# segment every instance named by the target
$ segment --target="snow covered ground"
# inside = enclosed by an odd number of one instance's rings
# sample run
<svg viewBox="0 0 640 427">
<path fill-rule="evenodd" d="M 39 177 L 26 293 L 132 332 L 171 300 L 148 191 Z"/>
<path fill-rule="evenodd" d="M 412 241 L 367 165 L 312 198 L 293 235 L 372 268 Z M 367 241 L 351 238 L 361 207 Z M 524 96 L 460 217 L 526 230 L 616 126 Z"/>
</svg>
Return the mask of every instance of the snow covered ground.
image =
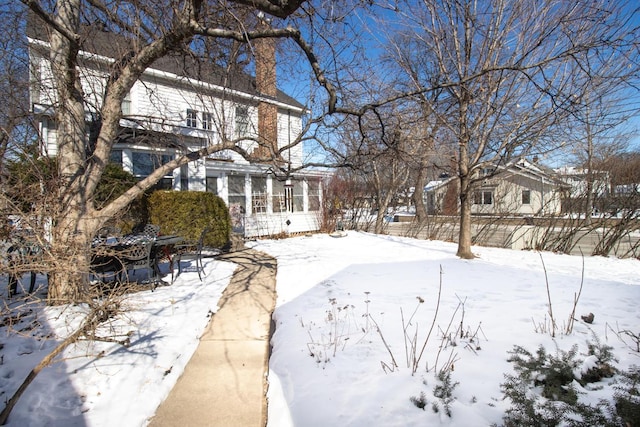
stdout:
<svg viewBox="0 0 640 427">
<path fill-rule="evenodd" d="M 506 359 L 515 344 L 534 352 L 542 344 L 552 355 L 578 344 L 580 356 L 588 363 L 587 342 L 597 339 L 613 348 L 619 370 L 640 364 L 640 355 L 622 331 L 627 330 L 640 334 L 640 261 L 595 257 L 584 259 L 575 256 L 475 247 L 476 260 L 457 259 L 455 244 L 349 232 L 346 237 L 335 238 L 324 235 L 252 242 L 250 246 L 278 257 L 276 324 L 269 376 L 269 427 L 350 426 L 407 426 L 422 425 L 479 426 L 500 423 L 508 402 L 502 399 L 500 384 L 513 367 Z M 179 377 L 235 268 L 232 264 L 208 259 L 205 284 L 198 281 L 196 272 L 185 272 L 173 285 L 129 295 L 126 301 L 128 316 L 105 325 L 103 335 L 130 335 L 128 347 L 106 342 L 82 342 L 65 352 L 60 362 L 40 373 L 15 408 L 8 422 L 12 426 L 144 426 Z M 0 391 L 6 401 L 26 375 L 80 319 L 83 307 L 50 308 L 23 306 L 24 316 L 13 321 L 12 329 L 21 334 L 8 334 L 7 317 L 0 338 Z M 437 370 L 450 369 L 452 381 L 460 383 L 453 390 L 450 416 L 432 411 Z M 592 324 L 577 320 L 570 335 L 564 333 L 584 272 L 584 282 L 575 317 L 592 313 L 596 316 Z M 581 398 L 588 402 L 613 395 L 611 380 L 607 380 Z M 551 337 L 546 279 L 557 325 L 556 338 Z M 423 393 L 428 403 L 423 411 L 411 402 Z M 414 356 L 418 359 L 415 374 L 406 361 Z M 1 277 L 0 284 L 6 290 L 6 277 Z"/>
</svg>

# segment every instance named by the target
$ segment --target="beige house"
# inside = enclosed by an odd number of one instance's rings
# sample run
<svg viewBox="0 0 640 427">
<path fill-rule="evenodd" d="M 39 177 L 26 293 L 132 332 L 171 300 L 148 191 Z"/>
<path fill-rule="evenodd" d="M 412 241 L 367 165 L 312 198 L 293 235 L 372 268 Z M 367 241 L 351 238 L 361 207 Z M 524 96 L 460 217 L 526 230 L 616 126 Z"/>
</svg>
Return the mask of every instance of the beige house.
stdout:
<svg viewBox="0 0 640 427">
<path fill-rule="evenodd" d="M 481 169 L 480 174 L 480 179 L 475 183 L 472 198 L 472 214 L 479 215 L 547 216 L 561 214 L 561 195 L 568 187 L 546 168 L 522 158 L 503 165 Z M 451 206 L 453 194 L 457 199 L 457 178 L 449 178 L 444 180 L 429 183 L 425 189 L 425 203 L 429 214 L 453 214 Z M 458 212 L 456 201 L 455 211 Z"/>
</svg>

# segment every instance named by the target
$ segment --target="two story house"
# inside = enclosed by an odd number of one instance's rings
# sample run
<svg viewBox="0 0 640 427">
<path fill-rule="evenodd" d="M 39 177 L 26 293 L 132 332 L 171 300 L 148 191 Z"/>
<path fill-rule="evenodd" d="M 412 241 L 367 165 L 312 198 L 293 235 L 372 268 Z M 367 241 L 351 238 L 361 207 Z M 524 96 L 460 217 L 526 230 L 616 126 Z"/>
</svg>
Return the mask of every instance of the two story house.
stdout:
<svg viewBox="0 0 640 427">
<path fill-rule="evenodd" d="M 255 42 L 256 73 L 254 77 L 232 68 L 223 68 L 208 61 L 184 54 L 167 56 L 155 62 L 134 85 L 123 102 L 120 134 L 112 150 L 111 159 L 138 178 L 146 177 L 159 165 L 167 162 L 180 154 L 220 142 L 222 136 L 238 140 L 238 148 L 263 159 L 296 140 L 301 132 L 303 115 L 307 112 L 303 105 L 277 88 L 275 48 L 273 39 Z M 220 151 L 209 157 L 194 161 L 164 177 L 157 187 L 165 189 L 207 191 L 215 193 L 226 202 L 231 212 L 235 230 L 249 237 L 287 232 L 305 232 L 319 229 L 323 173 L 306 171 L 289 174 L 281 170 L 295 170 L 302 166 L 304 151 L 301 143 L 279 154 L 277 163 L 254 163 L 232 150 Z M 99 123 L 99 113 L 109 67 L 127 51 L 128 40 L 95 25 L 83 27 L 80 54 L 82 61 L 79 67 L 85 99 L 86 124 L 89 135 Z M 36 19 L 30 19 L 27 28 L 31 79 L 30 102 L 39 127 L 43 154 L 56 156 L 56 93 L 49 60 L 50 46 L 46 27 Z"/>
</svg>

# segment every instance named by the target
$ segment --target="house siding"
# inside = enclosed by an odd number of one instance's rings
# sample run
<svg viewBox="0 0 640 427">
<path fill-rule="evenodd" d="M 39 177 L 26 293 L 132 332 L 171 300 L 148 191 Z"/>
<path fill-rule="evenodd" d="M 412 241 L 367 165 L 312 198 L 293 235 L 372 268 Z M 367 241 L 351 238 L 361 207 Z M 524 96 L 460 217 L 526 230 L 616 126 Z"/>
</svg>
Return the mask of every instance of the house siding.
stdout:
<svg viewBox="0 0 640 427">
<path fill-rule="evenodd" d="M 135 167 L 134 160 L 139 153 L 152 153 L 175 157 L 177 148 L 136 139 L 135 132 L 151 131 L 164 133 L 158 137 L 180 140 L 187 150 L 196 150 L 208 145 L 220 143 L 222 134 L 231 139 L 236 138 L 236 107 L 241 104 L 248 108 L 249 127 L 246 137 L 258 138 L 258 102 L 273 103 L 277 112 L 277 145 L 283 147 L 295 142 L 302 129 L 303 107 L 289 97 L 260 98 L 253 94 L 219 88 L 207 83 L 179 77 L 167 72 L 150 69 L 131 88 L 128 98 L 128 110 L 120 123 L 124 129 L 131 129 L 132 138 L 115 143 L 114 149 L 122 153 L 120 161 L 124 169 L 134 173 Z M 269 166 L 251 163 L 234 151 L 225 150 L 177 169 L 170 174 L 173 189 L 207 191 L 207 178 L 215 179 L 217 194 L 229 205 L 229 175 L 241 176 L 245 178 L 244 195 L 245 212 L 241 212 L 242 232 L 248 237 L 276 234 L 284 232 L 295 233 L 314 231 L 320 229 L 320 212 L 310 209 L 307 179 L 321 180 L 327 173 L 299 172 L 294 178 L 302 181 L 303 203 L 296 205 L 296 211 L 276 212 L 273 205 L 273 177 L 268 175 Z M 57 133 L 53 113 L 57 98 L 49 60 L 41 54 L 46 43 L 30 39 L 35 49 L 30 49 L 32 87 L 30 93 L 33 111 L 38 116 L 43 153 L 53 157 L 57 154 Z M 101 107 L 107 76 L 107 58 L 84 53 L 85 58 L 79 68 L 84 95 L 88 122 Z M 267 177 L 267 206 L 264 212 L 254 213 L 252 209 L 251 176 Z M 281 155 L 296 168 L 303 163 L 303 148 L 300 144 Z M 196 127 L 187 126 L 187 109 L 198 111 Z M 212 129 L 203 129 L 202 112 L 212 113 Z M 255 142 L 246 140 L 238 144 L 249 153 L 257 146 Z M 146 132 L 148 137 L 153 138 L 153 133 Z"/>
</svg>

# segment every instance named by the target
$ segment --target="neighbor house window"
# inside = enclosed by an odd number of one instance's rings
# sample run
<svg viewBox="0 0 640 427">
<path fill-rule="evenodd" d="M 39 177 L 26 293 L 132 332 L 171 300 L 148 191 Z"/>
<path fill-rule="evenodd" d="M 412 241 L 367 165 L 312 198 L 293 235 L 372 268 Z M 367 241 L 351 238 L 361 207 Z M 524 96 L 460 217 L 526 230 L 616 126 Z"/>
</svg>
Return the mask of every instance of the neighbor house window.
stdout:
<svg viewBox="0 0 640 427">
<path fill-rule="evenodd" d="M 523 190 L 522 193 L 522 204 L 523 204 L 527 205 L 531 203 L 531 194 L 530 190 Z"/>
<path fill-rule="evenodd" d="M 213 117 L 211 113 L 203 112 L 202 115 L 202 128 L 206 130 L 212 130 L 213 121 Z"/>
<path fill-rule="evenodd" d="M 236 138 L 240 138 L 244 137 L 249 136 L 250 125 L 249 116 L 249 110 L 247 106 L 237 106 L 235 110 L 235 132 Z"/>
<path fill-rule="evenodd" d="M 493 195 L 492 191 L 484 190 L 486 191 L 478 191 L 474 193 L 473 202 L 473 204 L 480 205 L 491 205 L 493 202 Z"/>
<path fill-rule="evenodd" d="M 198 114 L 196 110 L 188 109 L 187 108 L 186 122 L 186 126 L 189 127 L 196 128 L 197 126 L 197 116 Z"/>
</svg>

